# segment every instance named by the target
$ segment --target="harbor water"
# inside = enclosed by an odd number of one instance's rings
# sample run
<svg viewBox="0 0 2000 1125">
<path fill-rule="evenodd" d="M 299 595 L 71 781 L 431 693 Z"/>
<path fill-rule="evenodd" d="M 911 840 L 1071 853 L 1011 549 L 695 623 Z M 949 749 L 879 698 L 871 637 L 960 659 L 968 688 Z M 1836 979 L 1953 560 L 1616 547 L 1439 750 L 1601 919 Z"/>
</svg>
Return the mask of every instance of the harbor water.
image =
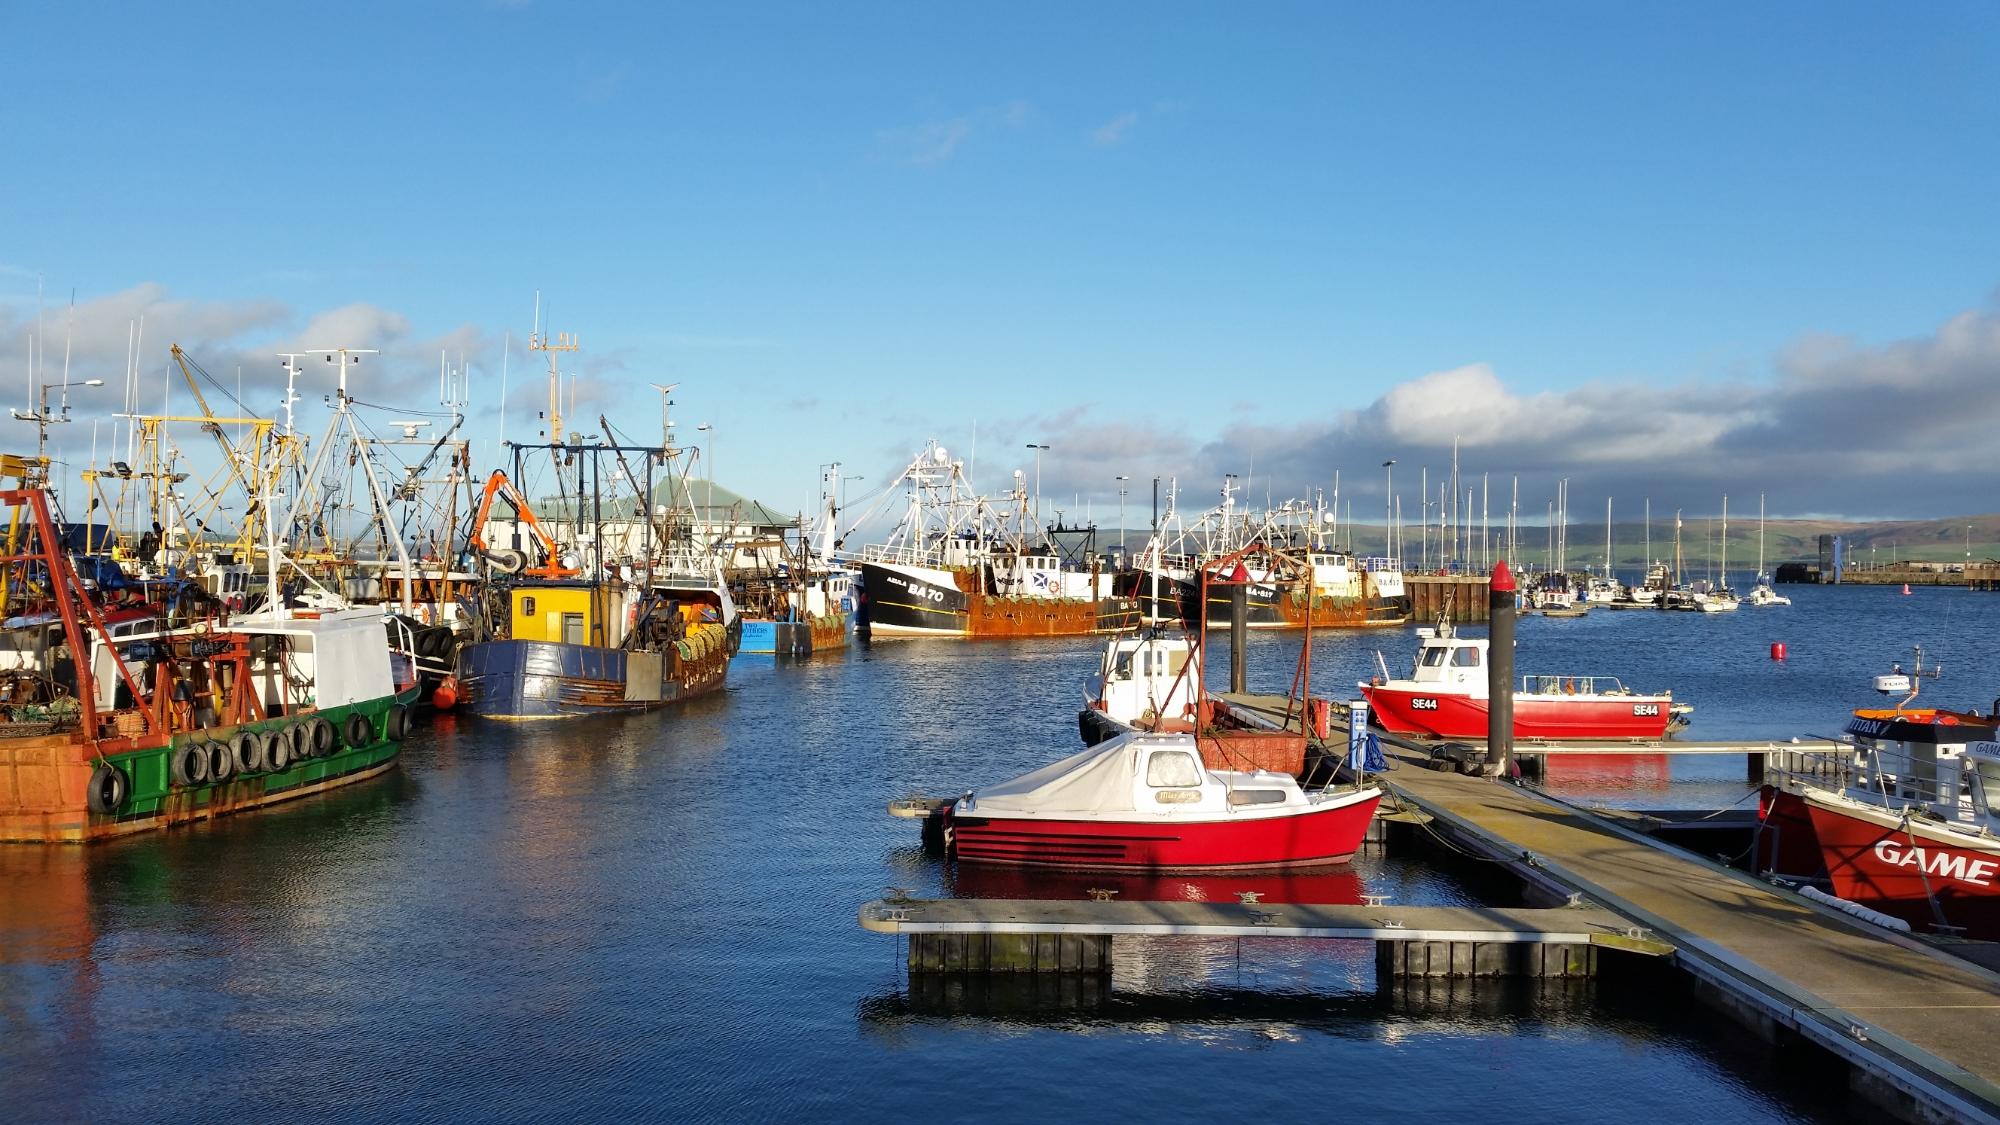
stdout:
<svg viewBox="0 0 2000 1125">
<path fill-rule="evenodd" d="M 1058 981 L 910 983 L 896 940 L 859 929 L 856 907 L 894 887 L 914 893 L 1076 893 L 1074 885 L 955 872 L 920 847 L 916 825 L 884 816 L 890 798 L 957 792 L 1019 773 L 1076 749 L 1075 713 L 1099 643 L 1085 640 L 879 643 L 796 663 L 739 657 L 724 692 L 667 715 L 519 725 L 445 716 L 412 736 L 399 773 L 293 807 L 96 847 L 0 849 L 0 1101 L 9 1120 L 205 1119 L 506 1121 L 535 1119 L 716 1120 L 1213 1120 L 1226 1115 L 1520 1121 L 1841 1119 L 1843 1100 L 1778 1070 L 1726 1022 L 1690 1009 L 1681 995 L 1598 982 L 1378 983 L 1368 945 L 1161 939 L 1120 945 L 1109 990 Z M 1869 696 L 1867 680 L 1918 645 L 1945 669 L 1925 701 L 1985 709 L 2000 687 L 2000 598 L 1952 589 L 1786 588 L 1796 605 L 1713 616 L 1632 611 L 1520 624 L 1520 671 L 1618 675 L 1634 689 L 1669 688 L 1698 707 L 1688 738 L 1830 736 Z M 1551 775 L 1566 796 L 1638 807 L 1723 807 L 1749 793 L 1740 757 L 1653 761 Z M 1472 871 L 1370 846 L 1335 889 L 1408 905 L 1481 902 L 1494 891 Z M 1318 636 L 1313 686 L 1341 699 L 1383 659 L 1400 673 L 1416 644 L 1407 629 Z M 1252 640 L 1252 688 L 1285 689 L 1297 635 L 1260 635 Z"/>
</svg>

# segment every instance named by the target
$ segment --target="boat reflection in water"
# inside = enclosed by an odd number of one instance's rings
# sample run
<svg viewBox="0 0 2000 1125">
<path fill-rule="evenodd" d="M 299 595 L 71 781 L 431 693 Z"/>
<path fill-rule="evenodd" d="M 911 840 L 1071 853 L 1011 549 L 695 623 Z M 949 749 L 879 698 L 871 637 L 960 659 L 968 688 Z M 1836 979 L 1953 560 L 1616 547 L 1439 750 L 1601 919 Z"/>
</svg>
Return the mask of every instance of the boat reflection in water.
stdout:
<svg viewBox="0 0 2000 1125">
<path fill-rule="evenodd" d="M 1610 795 L 1636 793 L 1667 793 L 1672 780 L 1670 756 L 1664 753 L 1564 753 L 1542 755 L 1542 780 L 1568 792 Z"/>
<path fill-rule="evenodd" d="M 1082 900 L 1109 892 L 1116 902 L 1239 902 L 1254 894 L 1250 902 L 1362 905 L 1366 891 L 1363 877 L 1350 867 L 1314 870 L 1185 874 L 1101 872 L 1019 868 L 982 864 L 960 864 L 945 872 L 945 891 L 953 897 L 991 899 Z"/>
</svg>

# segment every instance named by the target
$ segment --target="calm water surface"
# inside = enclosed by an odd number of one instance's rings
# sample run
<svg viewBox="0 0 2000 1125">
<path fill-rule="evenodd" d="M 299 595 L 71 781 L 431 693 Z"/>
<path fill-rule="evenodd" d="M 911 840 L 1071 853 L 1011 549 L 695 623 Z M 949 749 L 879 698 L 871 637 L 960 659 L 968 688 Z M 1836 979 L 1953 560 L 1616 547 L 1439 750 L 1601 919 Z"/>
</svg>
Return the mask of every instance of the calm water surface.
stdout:
<svg viewBox="0 0 2000 1125">
<path fill-rule="evenodd" d="M 0 849 L 0 1118 L 28 1120 L 197 1119 L 855 1119 L 900 1114 L 952 1120 L 1205 1119 L 1244 1114 L 1384 1119 L 1397 1115 L 1520 1121 L 1832 1119 L 1840 1110 L 1729 1048 L 1721 1026 L 1640 985 L 1377 986 L 1370 949 L 1329 943 L 1160 941 L 1122 946 L 1108 996 L 1075 984 L 908 986 L 896 941 L 858 929 L 856 907 L 894 885 L 925 894 L 992 890 L 944 869 L 882 805 L 896 795 L 958 791 L 1045 763 L 1075 747 L 1074 711 L 1098 647 L 1087 640 L 974 644 L 890 641 L 798 666 L 739 659 L 726 695 L 662 716 L 563 726 L 442 721 L 412 738 L 400 774 L 293 808 L 86 850 Z M 1792 588 L 1797 606 L 1713 617 L 1635 613 L 1521 624 L 1522 670 L 1618 674 L 1634 687 L 1668 686 L 1699 705 L 1692 737 L 1829 733 L 1866 697 L 1866 679 L 1920 643 L 1947 668 L 1937 698 L 1984 705 L 2000 687 L 2000 597 L 1945 591 Z M 1566 793 L 1638 805 L 1726 805 L 1745 793 L 1741 760 L 1720 758 L 1554 780 Z M 1333 891 L 1386 893 L 1403 903 L 1478 902 L 1481 890 L 1448 873 L 1372 847 Z M 1331 695 L 1373 671 L 1378 647 L 1399 671 L 1415 647 L 1409 631 L 1325 636 L 1315 647 L 1315 687 Z M 1282 690 L 1297 642 L 1257 637 L 1257 683 Z M 1771 640 L 1789 644 L 1788 662 L 1767 659 Z"/>
</svg>

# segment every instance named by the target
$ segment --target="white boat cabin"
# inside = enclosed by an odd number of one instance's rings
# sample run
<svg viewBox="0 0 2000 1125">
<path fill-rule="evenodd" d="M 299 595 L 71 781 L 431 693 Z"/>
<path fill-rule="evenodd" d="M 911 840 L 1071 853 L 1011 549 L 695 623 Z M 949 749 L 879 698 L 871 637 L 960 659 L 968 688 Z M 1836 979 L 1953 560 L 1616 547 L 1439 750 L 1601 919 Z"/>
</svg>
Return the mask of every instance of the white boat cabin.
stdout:
<svg viewBox="0 0 2000 1125">
<path fill-rule="evenodd" d="M 1265 771 L 1216 771 L 1204 769 L 1193 735 L 1136 733 L 1121 736 L 1010 781 L 973 792 L 956 802 L 956 815 L 1130 820 L 1142 817 L 1213 819 L 1246 812 L 1294 809 L 1311 803 L 1292 775 Z"/>
<path fill-rule="evenodd" d="M 1978 834 L 2000 831 L 2000 742 L 1995 742 L 1995 719 L 1930 710 L 1857 710 L 1845 731 L 1855 740 L 1854 779 L 1845 792 L 1848 798 L 1896 812 L 1907 810 L 1936 817 L 1952 830 Z"/>
<path fill-rule="evenodd" d="M 1360 573 L 1354 566 L 1350 556 L 1341 552 L 1313 551 L 1308 554 L 1315 596 L 1358 597 L 1363 594 Z"/>
<path fill-rule="evenodd" d="M 260 703 L 268 712 L 321 709 L 381 699 L 396 694 L 388 635 L 380 609 L 333 611 L 317 617 L 273 618 L 265 614 L 236 619 L 217 633 L 250 636 L 252 645 L 251 674 Z M 141 671 L 154 644 L 196 634 L 193 630 L 169 634 L 113 627 L 111 639 L 144 691 L 154 688 Z M 92 676 L 98 707 L 108 709 L 132 702 L 119 694 L 124 685 L 101 638 L 93 641 Z M 280 643 L 259 643 L 257 637 L 284 637 Z"/>
<path fill-rule="evenodd" d="M 994 593 L 1001 596 L 1024 598 L 1072 598 L 1093 600 L 1111 596 L 1114 573 L 1102 569 L 1096 574 L 1063 569 L 1059 556 L 1045 551 L 1003 551 L 994 553 L 991 559 Z"/>
<path fill-rule="evenodd" d="M 1087 702 L 1118 724 L 1131 727 L 1148 724 L 1154 719 L 1184 720 L 1193 716 L 1201 685 L 1199 660 L 1193 645 L 1186 637 L 1149 633 L 1115 636 L 1106 645 L 1098 674 L 1086 681 Z"/>
<path fill-rule="evenodd" d="M 1447 626 L 1440 628 L 1419 627 L 1420 645 L 1409 684 L 1449 688 L 1450 693 L 1482 699 L 1489 695 L 1486 665 L 1489 641 L 1485 638 L 1459 638 Z"/>
</svg>

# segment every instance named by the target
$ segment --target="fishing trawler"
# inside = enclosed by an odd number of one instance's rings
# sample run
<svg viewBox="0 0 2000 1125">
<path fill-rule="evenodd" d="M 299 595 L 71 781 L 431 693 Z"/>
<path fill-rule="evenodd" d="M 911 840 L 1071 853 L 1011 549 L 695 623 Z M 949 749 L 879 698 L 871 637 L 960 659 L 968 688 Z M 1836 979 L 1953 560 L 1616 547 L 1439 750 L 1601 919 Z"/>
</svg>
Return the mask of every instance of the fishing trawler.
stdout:
<svg viewBox="0 0 2000 1125">
<path fill-rule="evenodd" d="M 573 510 L 564 514 L 571 546 L 565 550 L 502 471 L 490 478 L 476 518 L 473 544 L 493 570 L 472 641 L 459 649 L 455 676 L 445 684 L 455 702 L 477 716 L 513 719 L 553 719 L 662 708 L 721 688 L 740 637 L 740 622 L 717 558 L 677 536 L 671 518 L 658 523 L 645 504 L 629 496 L 612 501 L 611 510 L 637 510 L 635 516 L 606 518 L 600 458 L 641 459 L 645 497 L 653 495 L 652 468 L 674 463 L 672 447 L 554 443 L 514 446 L 516 474 L 528 453 L 548 454 L 559 467 L 577 467 Z M 488 542 L 489 517 L 497 500 L 512 507 L 515 527 L 531 536 L 526 548 L 502 548 Z"/>
<path fill-rule="evenodd" d="M 742 628 L 739 653 L 803 657 L 840 648 L 848 644 L 850 612 L 853 604 L 852 575 L 842 568 L 825 573 L 787 572 L 742 582 L 740 600 Z"/>
<path fill-rule="evenodd" d="M 1031 526 L 1027 492 L 1018 471 L 1009 498 L 1011 511 L 1001 511 L 970 491 L 962 465 L 933 440 L 899 475 L 884 495 L 904 486 L 908 502 L 905 514 L 884 542 L 863 548 L 857 625 L 872 637 L 998 637 L 1082 635 L 1120 631 L 1139 622 L 1138 603 L 1114 590 L 1114 574 L 1094 551 L 1094 529 L 1040 528 Z M 1065 533 L 1081 532 L 1081 539 L 1066 549 L 1059 545 Z"/>
<path fill-rule="evenodd" d="M 379 612 L 295 613 L 276 604 L 244 617 L 215 606 L 204 616 L 128 608 L 107 612 L 67 558 L 46 490 L 32 486 L 0 492 L 0 505 L 11 509 L 15 531 L 0 565 L 5 574 L 7 669 L 0 687 L 0 841 L 79 844 L 247 811 L 373 777 L 395 766 L 417 690 L 407 665 L 398 671 Z M 268 572 L 276 579 L 275 543 Z"/>
<path fill-rule="evenodd" d="M 1196 556 L 1200 561 L 1218 558 L 1253 542 L 1305 553 L 1307 570 L 1280 580 L 1265 551 L 1251 552 L 1241 563 L 1248 577 L 1248 628 L 1261 629 L 1388 627 L 1406 624 L 1409 614 L 1400 568 L 1386 558 L 1359 563 L 1351 553 L 1334 548 L 1334 514 L 1317 495 L 1313 501 L 1291 500 L 1258 516 L 1236 510 L 1234 479 L 1225 479 L 1220 505 L 1197 521 L 1196 530 L 1206 539 Z M 1192 574 L 1180 581 L 1183 619 L 1192 622 L 1199 615 L 1214 623 L 1229 620 L 1228 593 L 1215 588 L 1205 606 L 1199 596 L 1199 578 Z"/>
<path fill-rule="evenodd" d="M 809 529 L 801 522 L 795 546 L 779 540 L 770 544 L 786 559 L 772 569 L 740 577 L 733 589 L 742 617 L 741 653 L 802 657 L 843 647 L 848 643 L 850 618 L 854 608 L 854 572 L 833 558 L 838 540 L 836 499 L 841 466 L 834 462 L 822 475 L 820 513 Z"/>
</svg>

